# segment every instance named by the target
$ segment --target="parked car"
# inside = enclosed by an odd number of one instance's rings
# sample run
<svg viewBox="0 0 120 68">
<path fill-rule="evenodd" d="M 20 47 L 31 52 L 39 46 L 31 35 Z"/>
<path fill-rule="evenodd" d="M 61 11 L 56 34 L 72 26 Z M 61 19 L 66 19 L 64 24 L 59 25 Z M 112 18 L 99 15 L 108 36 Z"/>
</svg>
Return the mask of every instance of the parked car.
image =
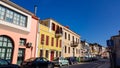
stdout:
<svg viewBox="0 0 120 68">
<path fill-rule="evenodd" d="M 97 58 L 93 57 L 81 57 L 81 62 L 88 62 L 93 61 L 97 61 Z"/>
<path fill-rule="evenodd" d="M 86 57 L 81 57 L 81 62 L 88 62 L 90 60 Z"/>
<path fill-rule="evenodd" d="M 60 66 L 60 67 L 64 65 L 69 65 L 69 64 L 68 60 L 62 57 L 57 57 L 59 58 L 55 58 L 52 62 L 53 62 L 55 66 Z"/>
<path fill-rule="evenodd" d="M 0 60 L 0 68 L 20 68 L 18 65 L 9 63 L 7 60 L 1 59 Z"/>
<path fill-rule="evenodd" d="M 69 62 L 70 65 L 77 64 L 78 62 L 75 57 L 66 57 L 66 58 Z"/>
<path fill-rule="evenodd" d="M 26 60 L 22 63 L 21 64 L 21 68 L 54 68 L 54 64 L 46 59 L 47 58 L 39 57 L 37 58 L 31 58 Z"/>
</svg>

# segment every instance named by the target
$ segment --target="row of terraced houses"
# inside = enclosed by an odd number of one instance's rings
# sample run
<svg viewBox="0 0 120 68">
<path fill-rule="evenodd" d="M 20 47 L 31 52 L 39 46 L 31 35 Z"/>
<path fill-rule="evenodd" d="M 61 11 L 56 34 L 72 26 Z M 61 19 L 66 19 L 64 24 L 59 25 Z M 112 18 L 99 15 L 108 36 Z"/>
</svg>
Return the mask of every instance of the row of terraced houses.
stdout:
<svg viewBox="0 0 120 68">
<path fill-rule="evenodd" d="M 41 57 L 39 56 L 45 57 L 49 60 L 53 60 L 56 57 L 68 57 L 72 56 L 79 57 L 83 56 L 81 46 L 82 45 L 81 42 L 80 35 L 76 33 L 71 30 L 70 30 L 68 26 L 64 26 L 62 25 L 58 22 L 52 19 L 48 19 L 42 20 L 38 19 L 38 17 L 34 16 L 36 15 L 27 10 L 23 8 L 8 0 L 0 0 L 0 58 L 5 59 L 6 59 L 13 64 L 19 64 L 26 59 L 33 57 Z"/>
</svg>

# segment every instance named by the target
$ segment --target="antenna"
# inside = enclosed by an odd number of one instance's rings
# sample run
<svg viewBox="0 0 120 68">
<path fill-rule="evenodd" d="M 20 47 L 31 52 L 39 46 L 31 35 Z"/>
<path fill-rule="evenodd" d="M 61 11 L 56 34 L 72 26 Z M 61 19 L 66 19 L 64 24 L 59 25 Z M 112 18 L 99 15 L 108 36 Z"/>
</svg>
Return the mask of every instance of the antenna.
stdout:
<svg viewBox="0 0 120 68">
<path fill-rule="evenodd" d="M 37 11 L 37 5 L 34 5 L 34 13 L 36 17 Z"/>
</svg>

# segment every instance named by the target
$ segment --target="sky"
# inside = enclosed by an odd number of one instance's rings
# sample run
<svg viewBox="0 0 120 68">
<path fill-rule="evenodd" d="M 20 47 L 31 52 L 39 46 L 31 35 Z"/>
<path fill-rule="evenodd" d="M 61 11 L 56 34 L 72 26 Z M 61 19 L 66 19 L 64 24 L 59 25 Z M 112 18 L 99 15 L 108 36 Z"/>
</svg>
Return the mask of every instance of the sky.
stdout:
<svg viewBox="0 0 120 68">
<path fill-rule="evenodd" d="M 38 7 L 37 12 L 37 16 L 42 20 L 48 18 L 52 18 L 61 24 L 65 26 L 69 26 L 71 30 L 72 30 L 78 34 L 80 35 L 82 40 L 86 40 L 89 43 L 97 43 L 101 45 L 106 46 L 106 40 L 110 39 L 110 37 L 114 35 L 118 35 L 119 34 L 118 32 L 120 29 L 120 0 L 10 0 L 13 2 L 28 10 L 32 12 L 34 12 L 34 5 L 37 5 Z"/>
</svg>

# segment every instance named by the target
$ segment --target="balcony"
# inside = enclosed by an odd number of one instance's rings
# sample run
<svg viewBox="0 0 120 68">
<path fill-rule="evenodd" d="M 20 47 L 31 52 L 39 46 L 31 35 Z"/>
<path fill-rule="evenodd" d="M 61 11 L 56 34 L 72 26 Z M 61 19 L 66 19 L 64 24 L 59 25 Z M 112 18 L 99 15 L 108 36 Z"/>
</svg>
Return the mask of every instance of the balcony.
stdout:
<svg viewBox="0 0 120 68">
<path fill-rule="evenodd" d="M 57 29 L 55 32 L 55 37 L 58 38 L 62 37 L 63 33 L 62 35 L 62 29 Z"/>
<path fill-rule="evenodd" d="M 71 47 L 77 47 L 79 43 L 74 41 L 71 43 Z"/>
</svg>

